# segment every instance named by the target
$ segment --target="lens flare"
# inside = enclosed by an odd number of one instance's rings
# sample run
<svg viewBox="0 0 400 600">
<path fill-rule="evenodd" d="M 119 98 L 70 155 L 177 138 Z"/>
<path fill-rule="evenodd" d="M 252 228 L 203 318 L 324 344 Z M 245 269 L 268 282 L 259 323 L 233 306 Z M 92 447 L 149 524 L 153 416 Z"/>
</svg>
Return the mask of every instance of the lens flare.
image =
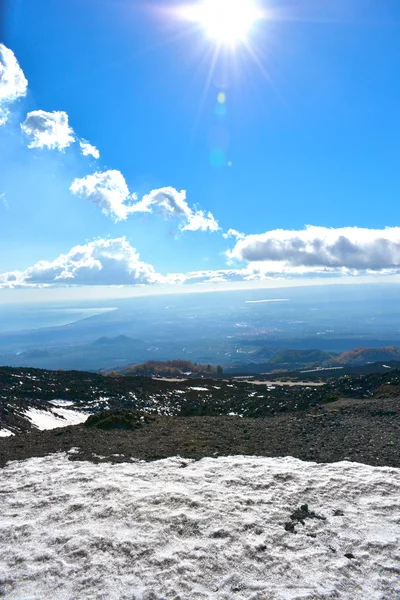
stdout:
<svg viewBox="0 0 400 600">
<path fill-rule="evenodd" d="M 233 46 L 241 41 L 245 41 L 250 33 L 255 23 L 262 18 L 262 14 L 253 0 L 202 0 L 204 1 L 193 6 L 189 6 L 185 8 L 185 16 L 190 20 L 200 25 L 209 37 L 213 39 L 220 44 Z"/>
</svg>

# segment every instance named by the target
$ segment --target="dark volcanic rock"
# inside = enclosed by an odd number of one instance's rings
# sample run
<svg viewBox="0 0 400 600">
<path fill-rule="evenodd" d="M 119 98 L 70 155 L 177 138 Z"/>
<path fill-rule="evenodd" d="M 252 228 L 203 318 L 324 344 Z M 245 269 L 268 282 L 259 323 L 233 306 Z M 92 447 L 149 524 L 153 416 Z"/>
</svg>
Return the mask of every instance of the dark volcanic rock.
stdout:
<svg viewBox="0 0 400 600">
<path fill-rule="evenodd" d="M 195 379 L 170 381 L 140 377 L 109 377 L 93 373 L 4 368 L 0 369 L 0 426 L 21 435 L 0 439 L 0 466 L 8 461 L 79 448 L 70 459 L 125 461 L 135 458 L 149 460 L 179 455 L 196 459 L 206 456 L 241 454 L 267 456 L 292 456 L 304 460 L 322 462 L 349 460 L 374 465 L 400 467 L 400 440 L 399 397 L 394 395 L 383 398 L 373 398 L 374 394 L 384 385 L 396 389 L 400 381 L 400 372 L 356 378 L 345 377 L 325 386 L 286 387 L 270 386 L 232 380 Z M 101 414 L 89 420 L 94 427 L 77 426 L 41 432 L 34 430 L 24 415 L 27 408 L 49 409 L 49 401 L 59 399 L 70 400 L 74 410 Z"/>
<path fill-rule="evenodd" d="M 290 515 L 290 521 L 285 524 L 285 530 L 293 533 L 297 533 L 295 528 L 299 523 L 304 525 L 306 519 L 310 519 L 327 520 L 324 516 L 317 515 L 314 511 L 309 510 L 308 504 L 303 504 Z"/>
<path fill-rule="evenodd" d="M 385 408 L 385 413 L 396 412 L 397 400 L 390 399 L 364 402 L 344 401 L 339 412 L 327 413 L 315 419 L 315 410 L 292 413 L 280 413 L 263 418 L 243 418 L 231 416 L 207 416 L 201 417 L 157 416 L 145 426 L 134 430 L 105 430 L 76 426 L 40 432 L 32 432 L 7 438 L 0 438 L 0 466 L 4 466 L 8 460 L 24 459 L 33 456 L 42 456 L 55 452 L 79 448 L 70 455 L 71 460 L 82 460 L 121 462 L 133 459 L 153 460 L 179 455 L 185 458 L 199 459 L 205 456 L 231 455 L 236 454 L 267 456 L 291 456 L 304 460 L 320 462 L 333 462 L 347 460 L 379 466 L 400 467 L 400 423 L 398 417 L 384 415 L 371 417 L 370 413 L 380 406 Z"/>
</svg>

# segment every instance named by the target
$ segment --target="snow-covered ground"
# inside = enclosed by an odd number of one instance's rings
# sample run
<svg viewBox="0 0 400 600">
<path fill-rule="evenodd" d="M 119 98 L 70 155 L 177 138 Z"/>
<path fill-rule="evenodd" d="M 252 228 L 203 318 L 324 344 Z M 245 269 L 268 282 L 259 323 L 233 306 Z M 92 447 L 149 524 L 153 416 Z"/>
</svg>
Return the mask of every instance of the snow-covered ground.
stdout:
<svg viewBox="0 0 400 600">
<path fill-rule="evenodd" d="M 0 430 L 0 437 L 8 437 L 14 435 L 10 430 L 3 428 L 1 429 Z"/>
<path fill-rule="evenodd" d="M 400 596 L 400 469 L 380 468 L 345 462 L 326 465 L 307 463 L 291 458 L 232 457 L 208 458 L 195 462 L 178 457 L 150 463 L 95 464 L 69 461 L 64 453 L 9 463 L 0 474 L 0 596 L 13 600 L 246 600 L 398 600 Z M 284 526 L 295 509 L 304 504 L 327 520 L 310 519 L 296 526 L 297 535 L 285 530 Z"/>
<path fill-rule="evenodd" d="M 72 425 L 76 425 L 85 422 L 89 415 L 89 413 L 76 411 L 59 406 L 55 407 L 49 407 L 49 410 L 42 410 L 35 408 L 30 408 L 23 413 L 35 427 L 40 430 L 52 429 Z"/>
</svg>

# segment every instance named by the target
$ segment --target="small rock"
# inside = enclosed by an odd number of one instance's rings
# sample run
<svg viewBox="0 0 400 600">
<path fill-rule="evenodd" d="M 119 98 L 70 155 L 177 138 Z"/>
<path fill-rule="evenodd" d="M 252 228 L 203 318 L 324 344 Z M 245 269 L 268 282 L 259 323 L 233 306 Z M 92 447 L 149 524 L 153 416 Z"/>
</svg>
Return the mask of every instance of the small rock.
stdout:
<svg viewBox="0 0 400 600">
<path fill-rule="evenodd" d="M 256 549 L 259 551 L 263 551 L 262 552 L 266 550 L 267 548 L 268 547 L 264 544 L 259 544 L 261 545 L 258 545 Z"/>
</svg>

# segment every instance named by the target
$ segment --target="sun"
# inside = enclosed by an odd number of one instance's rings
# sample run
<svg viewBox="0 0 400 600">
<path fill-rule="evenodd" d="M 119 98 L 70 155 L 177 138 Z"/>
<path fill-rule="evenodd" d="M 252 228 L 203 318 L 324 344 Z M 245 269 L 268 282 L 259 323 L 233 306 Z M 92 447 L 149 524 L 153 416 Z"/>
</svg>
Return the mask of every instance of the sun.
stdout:
<svg viewBox="0 0 400 600">
<path fill-rule="evenodd" d="M 184 14 L 190 20 L 196 23 L 204 30 L 208 37 L 214 40 L 221 45 L 234 46 L 238 43 L 246 40 L 256 22 L 263 17 L 261 12 L 253 0 L 205 0 L 195 5 L 185 7 Z"/>
</svg>

